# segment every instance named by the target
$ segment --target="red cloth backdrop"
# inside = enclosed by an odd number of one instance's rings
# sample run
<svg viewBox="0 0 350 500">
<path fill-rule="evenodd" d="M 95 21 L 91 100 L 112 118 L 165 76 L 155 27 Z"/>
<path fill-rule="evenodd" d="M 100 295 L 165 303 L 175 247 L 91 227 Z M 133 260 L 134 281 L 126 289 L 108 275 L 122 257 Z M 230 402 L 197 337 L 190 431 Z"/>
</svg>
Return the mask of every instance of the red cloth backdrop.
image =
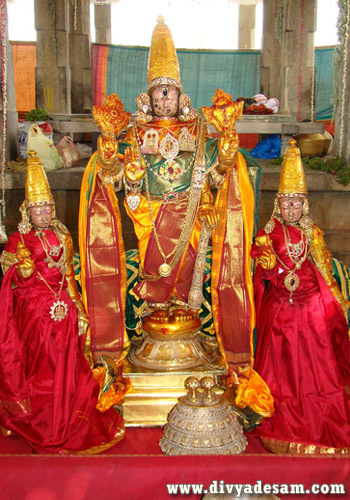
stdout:
<svg viewBox="0 0 350 500">
<path fill-rule="evenodd" d="M 248 445 L 245 454 L 237 456 L 163 456 L 158 445 L 162 432 L 162 428 L 128 428 L 124 440 L 103 455 L 91 456 L 84 455 L 78 456 L 32 455 L 29 448 L 17 439 L 0 437 L 0 498 L 6 500 L 115 500 L 161 500 L 173 498 L 201 499 L 203 495 L 168 495 L 166 484 L 203 484 L 207 489 L 215 480 L 219 484 L 222 479 L 227 484 L 255 484 L 259 479 L 264 484 L 304 484 L 305 488 L 310 488 L 312 484 L 345 484 L 346 495 L 334 495 L 346 499 L 350 498 L 350 458 L 314 457 L 297 457 L 273 455 L 264 451 L 257 437 L 252 434 L 248 435 Z M 314 495 L 280 495 L 279 498 L 301 500 L 314 497 Z M 319 498 L 328 498 L 321 494 Z"/>
</svg>

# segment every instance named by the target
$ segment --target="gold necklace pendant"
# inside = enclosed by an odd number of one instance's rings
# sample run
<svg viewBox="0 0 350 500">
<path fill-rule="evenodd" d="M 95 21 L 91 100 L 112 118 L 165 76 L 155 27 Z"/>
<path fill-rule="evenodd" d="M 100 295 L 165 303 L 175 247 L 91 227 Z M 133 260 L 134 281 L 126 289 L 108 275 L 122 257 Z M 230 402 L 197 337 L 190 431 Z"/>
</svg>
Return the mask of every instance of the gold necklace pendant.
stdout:
<svg viewBox="0 0 350 500">
<path fill-rule="evenodd" d="M 61 300 L 57 299 L 57 301 L 53 303 L 53 304 L 50 309 L 50 315 L 53 320 L 58 322 L 63 320 L 67 315 L 68 311 L 68 307 L 66 303 Z"/>
<path fill-rule="evenodd" d="M 180 166 L 176 161 L 172 160 L 168 160 L 164 163 L 163 163 L 159 169 L 159 174 L 163 179 L 172 183 L 179 178 L 182 174 L 182 170 Z"/>
<path fill-rule="evenodd" d="M 159 152 L 166 160 L 170 161 L 174 160 L 177 155 L 179 151 L 179 145 L 177 140 L 171 134 L 167 133 L 165 137 L 161 142 L 159 146 Z"/>
<path fill-rule="evenodd" d="M 284 280 L 284 284 L 287 290 L 291 292 L 293 292 L 299 287 L 300 281 L 298 276 L 294 271 L 290 271 L 287 275 Z"/>
<path fill-rule="evenodd" d="M 53 257 L 58 257 L 62 248 L 62 245 L 55 245 L 51 246 L 49 251 L 49 255 Z"/>
<path fill-rule="evenodd" d="M 158 269 L 159 275 L 163 277 L 167 277 L 171 275 L 172 270 L 171 266 L 165 262 L 164 263 L 160 265 Z"/>
</svg>

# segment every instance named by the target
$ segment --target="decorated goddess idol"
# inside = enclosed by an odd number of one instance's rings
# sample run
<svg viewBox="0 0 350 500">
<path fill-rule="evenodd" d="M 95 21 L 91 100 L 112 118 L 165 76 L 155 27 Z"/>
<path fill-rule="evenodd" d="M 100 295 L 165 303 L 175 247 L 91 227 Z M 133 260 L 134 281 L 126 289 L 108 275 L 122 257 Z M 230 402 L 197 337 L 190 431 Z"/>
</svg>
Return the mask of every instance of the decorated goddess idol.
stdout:
<svg viewBox="0 0 350 500">
<path fill-rule="evenodd" d="M 257 263 L 255 275 L 258 341 L 254 366 L 268 384 L 275 400 L 275 414 L 270 418 L 265 419 L 258 430 L 264 445 L 268 450 L 278 453 L 311 454 L 350 454 L 350 346 L 345 315 L 350 305 L 343 296 L 333 275 L 331 255 L 325 244 L 322 231 L 313 222 L 310 216 L 304 172 L 299 150 L 292 139 L 286 153 L 272 217 L 258 234 L 251 252 Z"/>
<path fill-rule="evenodd" d="M 32 150 L 28 157 L 25 193 L 25 200 L 21 206 L 22 219 L 19 225 L 19 231 L 12 234 L 1 257 L 2 268 L 5 273 L 0 294 L 0 424 L 3 434 L 22 437 L 36 452 L 51 453 L 98 453 L 116 444 L 124 436 L 124 426 L 120 415 L 112 409 L 102 413 L 96 409 L 99 393 L 99 387 L 93 376 L 84 352 L 85 333 L 88 321 L 76 284 L 73 263 L 73 244 L 67 228 L 56 219 L 54 201 L 40 160 Z"/>
<path fill-rule="evenodd" d="M 206 124 L 182 89 L 177 56 L 170 30 L 160 17 L 153 33 L 148 64 L 148 90 L 137 97 L 138 108 L 133 125 L 129 127 L 130 117 L 116 94 L 110 95 L 101 107 L 94 107 L 93 113 L 101 133 L 98 139 L 98 150 L 88 164 L 82 184 L 79 229 L 83 295 L 90 319 L 92 357 L 95 363 L 111 360 L 120 366 L 130 347 L 125 328 L 129 301 L 133 301 L 143 339 L 141 346 L 131 350 L 129 355 L 133 363 L 144 368 L 157 371 L 189 369 L 208 363 L 213 357 L 211 342 L 206 343 L 201 334 L 202 285 L 209 239 L 212 235 L 211 297 L 214 336 L 228 372 L 230 383 L 243 384 L 239 399 L 242 405 L 253 404 L 256 413 L 269 414 L 273 405 L 268 389 L 253 369 L 252 334 L 255 323 L 250 252 L 253 227 L 254 197 L 244 158 L 238 151 L 238 137 L 235 130 L 235 122 L 242 114 L 242 103 L 234 103 L 231 96 L 218 89 L 213 98 L 213 107 L 202 109 L 205 119 L 217 128 L 221 138 L 211 140 Z M 138 241 L 138 278 L 131 288 L 127 274 L 121 220 L 116 193 L 117 189 L 125 191 L 125 209 L 132 222 Z M 219 190 L 214 204 L 211 185 Z M 126 136 L 120 141 L 119 136 L 127 127 Z M 127 285 L 130 290 L 126 306 Z"/>
</svg>

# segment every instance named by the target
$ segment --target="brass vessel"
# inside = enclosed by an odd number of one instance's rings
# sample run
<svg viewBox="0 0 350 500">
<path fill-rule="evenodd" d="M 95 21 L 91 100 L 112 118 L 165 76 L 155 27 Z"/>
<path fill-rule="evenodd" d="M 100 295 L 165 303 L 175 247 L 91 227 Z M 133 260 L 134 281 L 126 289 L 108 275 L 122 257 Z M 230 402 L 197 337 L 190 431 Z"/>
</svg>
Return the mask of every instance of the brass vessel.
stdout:
<svg viewBox="0 0 350 500">
<path fill-rule="evenodd" d="M 325 137 L 321 133 L 317 134 L 300 134 L 296 136 L 297 145 L 300 150 L 301 155 L 309 157 L 320 156 L 324 154 Z"/>
<path fill-rule="evenodd" d="M 218 454 L 223 455 L 243 453 L 247 445 L 246 439 L 243 433 L 242 425 L 238 422 L 238 418 L 223 398 L 223 396 L 216 393 L 214 389 L 215 383 L 212 377 L 206 376 L 199 381 L 196 377 L 189 377 L 185 382 L 185 386 L 188 391 L 186 396 L 181 397 L 178 403 L 171 411 L 168 416 L 168 421 L 165 427 L 164 432 L 159 444 L 164 453 L 170 455 L 209 455 Z"/>
</svg>

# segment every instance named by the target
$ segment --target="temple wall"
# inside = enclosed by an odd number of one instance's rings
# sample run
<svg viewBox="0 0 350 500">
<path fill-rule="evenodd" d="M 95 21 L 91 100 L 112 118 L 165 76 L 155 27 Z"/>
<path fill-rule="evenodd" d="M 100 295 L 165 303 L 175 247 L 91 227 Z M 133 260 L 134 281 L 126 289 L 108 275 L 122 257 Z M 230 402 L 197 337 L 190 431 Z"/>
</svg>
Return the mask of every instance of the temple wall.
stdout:
<svg viewBox="0 0 350 500">
<path fill-rule="evenodd" d="M 334 256 L 339 258 L 350 267 L 350 219 L 348 215 L 350 211 L 350 185 L 345 187 L 337 183 L 332 175 L 322 172 L 306 170 L 306 180 L 309 190 L 308 198 L 309 198 L 311 214 L 315 222 L 325 233 L 326 243 Z M 47 173 L 52 192 L 55 199 L 58 218 L 67 226 L 72 234 L 76 251 L 78 250 L 77 236 L 78 232 L 78 220 L 80 188 L 84 167 L 76 167 Z M 258 160 L 263 166 L 261 175 L 260 186 L 259 206 L 260 222 L 259 226 L 263 227 L 271 215 L 279 181 L 281 167 L 269 166 L 267 161 Z M 19 219 L 19 207 L 24 198 L 24 188 L 25 178 L 24 173 L 10 173 L 5 173 L 7 215 L 5 222 L 8 235 L 16 230 Z M 136 239 L 130 219 L 126 215 L 123 204 L 124 192 L 119 192 L 118 196 L 122 219 L 125 243 L 125 249 L 136 248 Z"/>
</svg>

